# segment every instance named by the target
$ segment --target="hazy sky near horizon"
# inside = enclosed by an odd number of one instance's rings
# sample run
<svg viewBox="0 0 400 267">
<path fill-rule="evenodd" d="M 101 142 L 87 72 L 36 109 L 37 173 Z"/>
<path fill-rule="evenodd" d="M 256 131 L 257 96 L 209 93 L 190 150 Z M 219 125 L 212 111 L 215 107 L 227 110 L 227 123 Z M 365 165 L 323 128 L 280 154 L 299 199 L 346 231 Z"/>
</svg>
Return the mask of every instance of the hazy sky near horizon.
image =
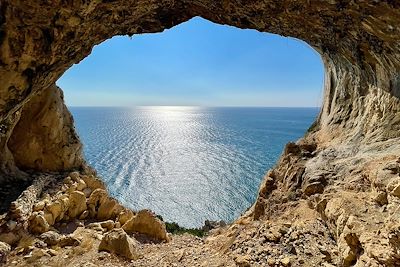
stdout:
<svg viewBox="0 0 400 267">
<path fill-rule="evenodd" d="M 94 47 L 92 54 L 65 72 L 57 83 L 63 89 L 67 106 L 117 106 L 162 105 L 239 106 L 263 106 L 296 107 L 319 106 L 322 98 L 323 74 L 323 64 L 317 52 L 301 41 L 276 35 L 215 24 L 201 18 L 196 18 L 160 33 L 135 35 L 131 38 L 124 36 L 117 36 Z"/>
</svg>

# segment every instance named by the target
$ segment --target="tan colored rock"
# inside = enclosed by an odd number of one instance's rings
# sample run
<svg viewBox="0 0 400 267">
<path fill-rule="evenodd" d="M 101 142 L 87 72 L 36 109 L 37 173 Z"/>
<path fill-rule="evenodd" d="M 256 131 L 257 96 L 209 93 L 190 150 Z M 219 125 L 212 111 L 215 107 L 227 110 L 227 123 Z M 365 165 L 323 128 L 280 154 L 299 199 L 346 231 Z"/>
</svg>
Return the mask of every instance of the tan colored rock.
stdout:
<svg viewBox="0 0 400 267">
<path fill-rule="evenodd" d="M 5 233 L 0 233 L 0 242 L 3 242 L 13 246 L 14 245 L 20 240 L 20 236 L 16 233 L 12 232 L 3 232 Z"/>
<path fill-rule="evenodd" d="M 394 185 L 392 191 L 391 189 L 390 194 L 396 197 L 400 198 L 400 182 Z"/>
<path fill-rule="evenodd" d="M 8 142 L 8 147 L 12 152 L 15 162 L 20 168 L 43 171 L 64 171 L 75 167 L 79 168 L 84 164 L 82 152 L 82 145 L 79 140 L 73 126 L 73 119 L 67 108 L 63 102 L 63 95 L 61 90 L 56 85 L 51 86 L 44 86 L 42 90 L 35 94 L 31 94 L 30 101 L 27 101 L 23 108 L 19 109 L 21 113 L 20 117 L 15 126 Z"/>
<path fill-rule="evenodd" d="M 120 255 L 125 257 L 129 259 L 136 259 L 140 256 L 137 251 L 137 245 L 136 241 L 128 236 L 123 229 L 119 228 L 120 229 L 114 229 L 109 232 L 105 234 L 99 246 L 99 251 L 106 251 Z"/>
<path fill-rule="evenodd" d="M 87 210 L 83 211 L 81 215 L 79 217 L 80 220 L 84 220 L 88 218 L 89 214 L 89 212 L 90 211 Z"/>
<path fill-rule="evenodd" d="M 74 171 L 76 172 L 71 172 L 69 175 L 69 176 L 74 182 L 78 182 L 80 178 L 80 176 L 79 172 L 78 172 Z"/>
<path fill-rule="evenodd" d="M 50 256 L 56 256 L 60 253 L 59 252 L 53 249 L 48 249 L 47 252 Z"/>
<path fill-rule="evenodd" d="M 29 223 L 29 230 L 33 233 L 35 233 L 40 234 L 48 231 L 50 226 L 46 219 L 44 217 L 44 213 L 42 212 L 34 212 L 31 217 Z"/>
<path fill-rule="evenodd" d="M 84 189 L 83 192 L 87 198 L 89 198 L 92 192 L 92 189 L 88 187 Z"/>
<path fill-rule="evenodd" d="M 87 187 L 91 188 L 93 191 L 97 189 L 106 189 L 105 185 L 104 184 L 101 180 L 97 178 L 92 175 L 84 175 L 80 178 L 86 183 Z"/>
<path fill-rule="evenodd" d="M 108 195 L 106 191 L 103 189 L 95 189 L 91 194 L 87 202 L 88 206 L 88 209 L 90 213 L 90 216 L 93 217 L 97 216 L 98 208 L 99 207 L 108 199 Z"/>
<path fill-rule="evenodd" d="M 48 231 L 40 235 L 40 239 L 44 241 L 44 242 L 50 246 L 58 245 L 61 239 L 61 235 L 58 233 L 54 231 Z"/>
<path fill-rule="evenodd" d="M 131 219 L 125 223 L 122 227 L 127 233 L 131 233 L 136 232 L 144 234 L 149 236 L 158 240 L 169 241 L 169 238 L 167 234 L 165 224 L 158 219 L 151 211 L 147 210 L 141 210 Z"/>
<path fill-rule="evenodd" d="M 72 185 L 73 182 L 71 177 L 69 176 L 68 176 L 64 178 L 63 182 L 67 185 Z"/>
<path fill-rule="evenodd" d="M 123 225 L 128 221 L 134 217 L 134 214 L 132 210 L 128 209 L 125 208 L 124 210 L 119 213 L 118 217 L 118 221 Z"/>
<path fill-rule="evenodd" d="M 9 220 L 7 223 L 7 228 L 9 231 L 13 231 L 17 226 L 17 222 L 13 220 Z"/>
<path fill-rule="evenodd" d="M 104 229 L 101 225 L 100 223 L 96 222 L 92 223 L 91 223 L 87 225 L 86 226 L 87 229 L 91 229 L 96 231 L 103 232 L 104 230 Z"/>
<path fill-rule="evenodd" d="M 37 202 L 35 205 L 34 203 L 33 210 L 34 211 L 42 211 L 44 208 L 46 204 L 45 201 L 41 201 Z"/>
<path fill-rule="evenodd" d="M 59 243 L 60 248 L 61 247 L 70 246 L 77 246 L 81 244 L 81 240 L 78 238 L 72 235 L 68 235 L 66 236 L 61 236 Z"/>
<path fill-rule="evenodd" d="M 87 187 L 85 182 L 81 179 L 79 179 L 76 186 L 76 190 L 81 191 L 82 191 Z"/>
<path fill-rule="evenodd" d="M 286 257 L 280 260 L 280 261 L 283 266 L 288 267 L 286 266 L 291 266 L 291 259 L 288 257 Z"/>
<path fill-rule="evenodd" d="M 32 265 L 40 259 L 45 256 L 50 256 L 47 252 L 46 250 L 34 247 L 33 247 L 32 251 L 29 254 L 24 256 L 24 258 L 28 264 Z"/>
<path fill-rule="evenodd" d="M 11 250 L 11 246 L 8 244 L 0 241 L 0 252 L 5 252 L 7 253 Z"/>
<path fill-rule="evenodd" d="M 43 215 L 46 220 L 47 221 L 49 225 L 54 225 L 55 221 L 51 212 L 46 210 Z"/>
<path fill-rule="evenodd" d="M 113 220 L 109 220 L 101 222 L 100 221 L 100 226 L 108 231 L 112 230 L 114 228 L 115 224 Z"/>
<path fill-rule="evenodd" d="M 380 192 L 376 192 L 372 197 L 374 202 L 375 201 L 378 204 L 382 206 L 383 205 L 389 204 L 388 203 L 387 193 L 382 191 L 378 191 Z"/>
<path fill-rule="evenodd" d="M 249 267 L 251 266 L 250 261 L 251 259 L 249 255 L 240 255 L 235 258 L 236 265 L 240 267 Z"/>
<path fill-rule="evenodd" d="M 267 264 L 270 266 L 275 266 L 276 261 L 275 260 L 274 258 L 270 257 L 267 259 Z"/>
<path fill-rule="evenodd" d="M 97 217 L 100 220 L 106 220 L 111 218 L 115 218 L 116 214 L 119 214 L 118 209 L 120 209 L 120 205 L 118 203 L 115 199 L 107 198 L 100 206 L 98 210 Z"/>
<path fill-rule="evenodd" d="M 61 202 L 57 200 L 58 201 L 55 201 L 46 206 L 46 210 L 48 210 L 52 215 L 52 216 L 53 221 L 48 223 L 51 225 L 55 224 L 53 223 L 60 220 L 63 216 L 63 204 L 59 203 Z"/>
<path fill-rule="evenodd" d="M 77 191 L 71 192 L 69 200 L 70 204 L 69 208 L 68 213 L 71 218 L 74 218 L 78 216 L 87 209 L 86 200 L 86 198 L 83 192 Z"/>
</svg>

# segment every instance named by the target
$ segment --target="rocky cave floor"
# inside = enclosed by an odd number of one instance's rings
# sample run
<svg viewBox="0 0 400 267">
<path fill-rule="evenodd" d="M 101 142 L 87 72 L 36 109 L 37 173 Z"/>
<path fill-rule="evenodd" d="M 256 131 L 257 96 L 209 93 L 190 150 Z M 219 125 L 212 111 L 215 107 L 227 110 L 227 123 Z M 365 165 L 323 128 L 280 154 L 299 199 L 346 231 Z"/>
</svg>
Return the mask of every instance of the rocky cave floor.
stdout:
<svg viewBox="0 0 400 267">
<path fill-rule="evenodd" d="M 309 146 L 293 145 L 287 146 L 277 166 L 267 174 L 261 186 L 257 203 L 232 224 L 210 230 L 205 237 L 201 238 L 186 233 L 178 235 L 167 233 L 165 224 L 150 211 L 144 210 L 135 212 L 124 207 L 108 195 L 102 182 L 94 176 L 75 172 L 63 175 L 37 174 L 32 183 L 11 205 L 9 211 L 0 217 L 0 262 L 7 266 L 326 266 L 400 266 L 400 170 L 399 145 L 397 141 L 379 144 L 379 149 L 369 146 L 356 150 L 338 146 L 335 151 L 331 149 L 312 152 L 308 151 Z M 302 182 L 296 181 L 299 172 L 302 176 Z M 298 184 L 297 189 L 293 186 L 294 182 Z"/>
<path fill-rule="evenodd" d="M 324 236 L 327 231 L 323 223 L 318 221 L 309 228 L 282 220 L 281 222 L 255 221 L 250 217 L 243 217 L 233 224 L 211 230 L 208 235 L 202 238 L 189 234 L 174 234 L 166 233 L 162 222 L 147 210 L 136 213 L 124 208 L 106 194 L 103 184 L 93 176 L 81 175 L 76 172 L 66 176 L 42 175 L 12 203 L 10 211 L 2 215 L 0 236 L 1 244 L 1 262 L 7 266 L 280 266 L 301 265 L 307 262 L 316 265 L 324 264 L 327 266 L 337 258 L 335 243 L 331 236 Z M 99 251 L 100 244 L 105 235 L 116 228 L 124 229 L 134 245 L 122 253 L 112 249 Z M 151 229 L 143 229 L 139 226 L 127 226 L 130 219 L 145 212 L 144 223 L 151 225 Z M 316 214 L 305 205 L 302 209 L 303 215 L 314 221 Z M 117 246 L 126 246 L 119 239 Z"/>
</svg>

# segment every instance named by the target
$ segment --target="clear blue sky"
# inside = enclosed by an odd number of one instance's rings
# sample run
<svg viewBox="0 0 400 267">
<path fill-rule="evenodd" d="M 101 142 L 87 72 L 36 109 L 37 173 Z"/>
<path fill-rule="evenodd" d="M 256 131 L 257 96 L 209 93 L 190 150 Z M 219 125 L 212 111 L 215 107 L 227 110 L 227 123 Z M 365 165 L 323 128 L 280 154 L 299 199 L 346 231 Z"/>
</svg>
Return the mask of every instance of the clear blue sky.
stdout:
<svg viewBox="0 0 400 267">
<path fill-rule="evenodd" d="M 124 106 L 147 105 L 189 105 L 214 106 L 319 106 L 322 98 L 323 68 L 320 56 L 304 42 L 291 38 L 215 24 L 201 18 L 196 18 L 161 33 L 135 35 L 131 38 L 124 36 L 118 36 L 104 42 L 93 49 L 92 54 L 69 70 L 56 82 L 64 91 L 66 103 L 70 106 Z"/>
</svg>

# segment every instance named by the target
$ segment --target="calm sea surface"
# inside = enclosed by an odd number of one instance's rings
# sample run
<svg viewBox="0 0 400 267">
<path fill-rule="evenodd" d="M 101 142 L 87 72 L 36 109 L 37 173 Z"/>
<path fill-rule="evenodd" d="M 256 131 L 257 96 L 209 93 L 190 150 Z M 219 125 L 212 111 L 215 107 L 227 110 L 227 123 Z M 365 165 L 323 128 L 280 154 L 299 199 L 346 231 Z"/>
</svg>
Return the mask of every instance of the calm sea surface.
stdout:
<svg viewBox="0 0 400 267">
<path fill-rule="evenodd" d="M 111 194 L 125 205 L 135 209 L 148 208 L 163 216 L 166 221 L 174 221 L 186 227 L 202 226 L 205 219 L 231 221 L 241 214 L 254 202 L 260 182 L 266 170 L 273 166 L 280 155 L 285 144 L 301 137 L 317 116 L 318 108 L 210 108 L 188 107 L 144 107 L 134 108 L 82 107 L 71 107 L 77 130 L 83 142 L 86 158 L 106 183 Z"/>
</svg>

